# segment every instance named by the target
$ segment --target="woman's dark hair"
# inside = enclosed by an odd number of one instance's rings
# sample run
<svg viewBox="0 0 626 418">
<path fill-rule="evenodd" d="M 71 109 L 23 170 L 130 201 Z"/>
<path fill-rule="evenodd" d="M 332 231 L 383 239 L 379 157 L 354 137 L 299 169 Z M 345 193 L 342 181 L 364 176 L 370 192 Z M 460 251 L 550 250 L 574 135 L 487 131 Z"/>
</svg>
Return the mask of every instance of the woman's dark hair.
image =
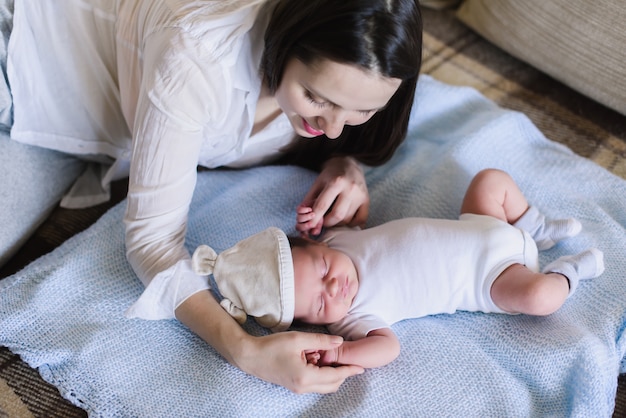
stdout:
<svg viewBox="0 0 626 418">
<path fill-rule="evenodd" d="M 297 58 L 306 65 L 310 65 L 321 59 L 328 59 L 339 63 L 353 65 L 378 73 L 386 77 L 402 79 L 402 83 L 385 108 L 377 113 L 366 123 L 358 126 L 346 126 L 338 139 L 330 140 L 324 136 L 320 139 L 296 141 L 286 149 L 286 153 L 280 162 L 287 162 L 319 170 L 324 161 L 333 156 L 352 156 L 366 165 L 379 165 L 389 160 L 406 135 L 408 123 L 421 63 L 422 51 L 422 24 L 418 0 L 282 0 L 277 3 L 265 34 L 265 48 L 261 66 L 262 74 L 271 92 L 275 92 L 281 82 L 287 62 L 292 58 Z"/>
</svg>

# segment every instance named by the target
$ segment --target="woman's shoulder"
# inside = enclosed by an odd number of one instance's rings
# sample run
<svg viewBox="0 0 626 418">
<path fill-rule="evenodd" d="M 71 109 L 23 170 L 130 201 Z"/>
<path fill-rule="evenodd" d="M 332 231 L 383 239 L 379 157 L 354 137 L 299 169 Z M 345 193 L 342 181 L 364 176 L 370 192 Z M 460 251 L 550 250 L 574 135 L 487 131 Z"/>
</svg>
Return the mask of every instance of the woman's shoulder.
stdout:
<svg viewBox="0 0 626 418">
<path fill-rule="evenodd" d="M 186 36 L 195 41 L 205 49 L 216 59 L 224 59 L 231 55 L 237 55 L 244 38 L 260 24 L 265 25 L 263 17 L 268 5 L 273 2 L 266 0 L 208 0 L 191 2 L 180 0 L 164 0 L 168 3 L 172 16 L 171 24 L 181 30 Z"/>
<path fill-rule="evenodd" d="M 172 10 L 181 15 L 197 14 L 212 18 L 219 18 L 250 9 L 270 2 L 270 0 L 201 0 L 193 2 L 186 0 L 163 0 Z"/>
</svg>

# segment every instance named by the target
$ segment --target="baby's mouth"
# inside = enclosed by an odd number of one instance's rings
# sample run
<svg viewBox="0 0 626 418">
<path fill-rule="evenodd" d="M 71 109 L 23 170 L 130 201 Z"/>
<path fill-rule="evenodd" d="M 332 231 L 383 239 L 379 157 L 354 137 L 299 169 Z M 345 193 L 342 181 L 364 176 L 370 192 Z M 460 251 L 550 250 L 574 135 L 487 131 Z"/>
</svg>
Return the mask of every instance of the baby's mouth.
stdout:
<svg viewBox="0 0 626 418">
<path fill-rule="evenodd" d="M 342 287 L 342 293 L 343 299 L 347 299 L 349 295 L 350 286 L 349 285 L 349 279 L 350 278 L 346 277 L 344 283 Z"/>
</svg>

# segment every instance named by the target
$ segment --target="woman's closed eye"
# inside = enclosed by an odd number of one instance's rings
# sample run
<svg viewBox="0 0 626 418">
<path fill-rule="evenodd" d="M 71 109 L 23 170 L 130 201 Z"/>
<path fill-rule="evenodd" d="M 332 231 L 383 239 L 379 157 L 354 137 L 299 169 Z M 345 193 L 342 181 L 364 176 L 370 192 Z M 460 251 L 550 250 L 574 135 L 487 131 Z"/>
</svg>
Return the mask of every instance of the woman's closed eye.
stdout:
<svg viewBox="0 0 626 418">
<path fill-rule="evenodd" d="M 327 106 L 329 103 L 325 101 L 320 101 L 314 97 L 312 93 L 310 91 L 306 90 L 305 91 L 305 96 L 309 101 L 310 103 L 319 108 L 323 108 Z"/>
<path fill-rule="evenodd" d="M 313 93 L 305 89 L 305 96 L 310 103 L 316 107 L 320 108 L 324 108 L 330 105 L 333 106 L 337 106 L 323 99 L 319 99 L 313 96 Z M 374 113 L 378 111 L 377 109 L 371 109 L 369 110 L 357 110 L 360 116 L 367 117 Z"/>
</svg>

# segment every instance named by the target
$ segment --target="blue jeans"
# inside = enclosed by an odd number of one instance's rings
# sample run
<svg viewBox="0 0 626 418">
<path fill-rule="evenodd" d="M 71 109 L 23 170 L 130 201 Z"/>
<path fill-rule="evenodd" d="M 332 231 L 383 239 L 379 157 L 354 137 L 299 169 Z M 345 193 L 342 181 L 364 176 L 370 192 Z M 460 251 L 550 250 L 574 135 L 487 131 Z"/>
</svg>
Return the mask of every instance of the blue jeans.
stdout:
<svg viewBox="0 0 626 418">
<path fill-rule="evenodd" d="M 11 140 L 9 134 L 12 124 L 12 98 L 6 74 L 7 46 L 12 27 L 13 7 L 13 0 L 0 0 L 0 65 L 2 72 L 0 79 L 0 266 L 4 265 L 44 220 L 57 204 L 65 192 L 69 188 L 84 169 L 84 163 L 75 157 L 54 151 L 27 145 Z"/>
<path fill-rule="evenodd" d="M 12 99 L 9 86 L 6 67 L 7 61 L 7 47 L 13 25 L 13 6 L 14 0 L 0 0 L 0 67 L 2 70 L 2 77 L 0 77 L 0 129 L 8 132 L 12 124 Z"/>
</svg>

